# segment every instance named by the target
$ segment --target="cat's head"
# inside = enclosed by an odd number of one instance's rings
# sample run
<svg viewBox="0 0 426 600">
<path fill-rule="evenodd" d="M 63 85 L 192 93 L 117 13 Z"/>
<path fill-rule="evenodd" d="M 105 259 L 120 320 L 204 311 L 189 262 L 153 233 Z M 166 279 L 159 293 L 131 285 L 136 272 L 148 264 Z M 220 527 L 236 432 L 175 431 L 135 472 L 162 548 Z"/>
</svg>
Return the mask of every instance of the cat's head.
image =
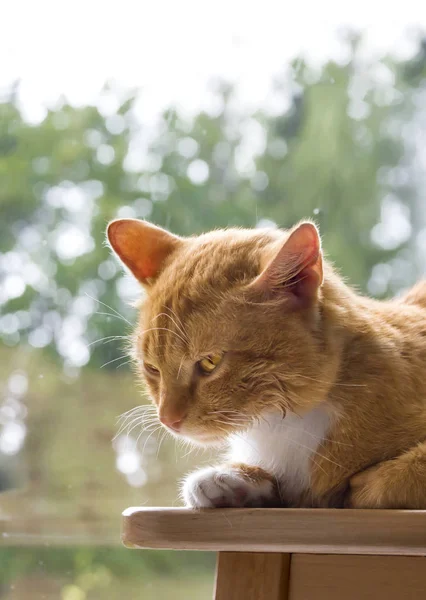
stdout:
<svg viewBox="0 0 426 600">
<path fill-rule="evenodd" d="M 323 264 L 319 234 L 311 222 L 302 223 L 290 231 L 229 229 L 216 231 L 188 238 L 181 238 L 149 223 L 123 218 L 109 224 L 108 239 L 114 251 L 147 291 L 140 305 L 140 317 L 134 336 L 134 356 L 158 409 L 159 420 L 172 432 L 204 445 L 221 442 L 231 433 L 244 429 L 268 410 L 306 410 L 321 397 L 326 385 L 327 355 L 321 323 L 321 288 L 323 280 Z"/>
</svg>

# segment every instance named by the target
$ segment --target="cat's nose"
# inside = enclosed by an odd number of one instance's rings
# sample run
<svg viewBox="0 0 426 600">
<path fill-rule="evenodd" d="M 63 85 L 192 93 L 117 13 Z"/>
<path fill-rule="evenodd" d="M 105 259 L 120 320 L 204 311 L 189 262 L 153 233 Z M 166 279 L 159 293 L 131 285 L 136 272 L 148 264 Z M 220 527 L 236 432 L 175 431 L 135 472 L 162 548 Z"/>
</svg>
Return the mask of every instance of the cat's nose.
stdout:
<svg viewBox="0 0 426 600">
<path fill-rule="evenodd" d="M 184 420 L 183 416 L 179 418 L 175 415 L 160 415 L 159 418 L 160 422 L 167 427 L 177 432 L 179 431 L 181 427 Z"/>
</svg>

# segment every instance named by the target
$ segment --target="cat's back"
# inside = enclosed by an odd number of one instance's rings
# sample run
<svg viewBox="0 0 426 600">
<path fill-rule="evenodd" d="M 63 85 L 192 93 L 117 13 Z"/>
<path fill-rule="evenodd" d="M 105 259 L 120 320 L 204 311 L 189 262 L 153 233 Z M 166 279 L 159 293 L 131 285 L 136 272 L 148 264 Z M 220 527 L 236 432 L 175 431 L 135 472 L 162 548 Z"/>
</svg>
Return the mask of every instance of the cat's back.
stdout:
<svg viewBox="0 0 426 600">
<path fill-rule="evenodd" d="M 394 349 L 397 359 L 396 363 L 392 361 L 392 368 L 396 367 L 395 372 L 411 373 L 420 388 L 426 393 L 426 386 L 423 375 L 426 370 L 426 281 L 421 281 L 403 295 L 389 302 L 384 303 L 382 316 L 387 324 L 390 335 L 391 345 Z"/>
<path fill-rule="evenodd" d="M 417 333 L 423 338 L 426 345 L 426 281 L 421 281 L 402 295 L 386 301 L 368 300 L 368 308 L 372 324 L 383 325 L 387 330 L 391 337 L 393 337 L 392 332 L 398 337 L 402 335 L 416 336 Z"/>
<path fill-rule="evenodd" d="M 404 304 L 408 306 L 413 306 L 418 307 L 426 311 L 426 280 L 423 280 L 418 283 L 406 293 L 398 299 L 398 304 Z"/>
<path fill-rule="evenodd" d="M 422 347 L 426 354 L 426 281 L 420 281 L 413 287 L 404 294 L 385 304 L 386 308 L 384 314 L 387 322 L 404 336 L 406 342 Z"/>
<path fill-rule="evenodd" d="M 388 395 L 405 396 L 411 385 L 413 394 L 416 388 L 426 399 L 426 380 L 424 376 L 426 369 L 426 280 L 417 284 L 406 293 L 391 300 L 382 301 L 362 298 L 355 318 L 356 325 L 354 330 L 357 334 L 348 350 L 347 360 L 351 367 L 350 375 L 358 375 L 360 380 L 372 389 L 377 387 L 377 394 L 385 388 Z M 356 369 L 361 364 L 362 370 Z"/>
</svg>

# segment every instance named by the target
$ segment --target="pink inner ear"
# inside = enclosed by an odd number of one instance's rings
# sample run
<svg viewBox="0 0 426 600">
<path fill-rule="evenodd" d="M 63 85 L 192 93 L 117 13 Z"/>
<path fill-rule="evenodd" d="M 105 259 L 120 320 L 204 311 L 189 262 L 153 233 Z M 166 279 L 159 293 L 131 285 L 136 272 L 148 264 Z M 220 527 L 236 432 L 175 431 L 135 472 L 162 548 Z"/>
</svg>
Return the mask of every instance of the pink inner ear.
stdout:
<svg viewBox="0 0 426 600">
<path fill-rule="evenodd" d="M 317 296 L 317 292 L 323 281 L 322 255 L 320 238 L 316 227 L 310 223 L 303 223 L 292 232 L 275 257 L 253 284 L 263 290 L 269 296 L 281 293 L 291 296 L 293 300 L 297 300 L 298 305 L 306 305 L 312 302 Z"/>
<path fill-rule="evenodd" d="M 145 263 L 141 265 L 140 266 L 140 274 L 141 278 L 145 279 L 154 278 L 157 273 L 159 269 L 157 264 L 153 261 L 148 258 L 150 257 L 148 257 Z"/>
<path fill-rule="evenodd" d="M 158 276 L 166 259 L 177 247 L 182 242 L 179 238 L 160 228 L 149 223 L 132 219 L 123 219 L 111 222 L 107 231 L 108 238 L 113 249 L 122 261 L 131 271 L 136 278 L 143 284 L 147 284 Z"/>
</svg>

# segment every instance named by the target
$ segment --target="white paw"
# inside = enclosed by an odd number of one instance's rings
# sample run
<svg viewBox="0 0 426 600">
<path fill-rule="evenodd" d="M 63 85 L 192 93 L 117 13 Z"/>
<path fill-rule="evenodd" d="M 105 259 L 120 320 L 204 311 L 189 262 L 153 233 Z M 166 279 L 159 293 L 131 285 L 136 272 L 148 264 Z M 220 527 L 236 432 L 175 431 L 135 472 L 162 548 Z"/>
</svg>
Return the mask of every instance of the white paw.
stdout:
<svg viewBox="0 0 426 600">
<path fill-rule="evenodd" d="M 259 482 L 254 482 L 246 478 L 238 469 L 222 467 L 209 467 L 190 474 L 183 483 L 182 494 L 186 506 L 194 508 L 233 507 L 241 507 L 248 506 L 252 507 L 261 506 L 265 501 L 273 496 L 274 491 L 272 481 L 265 479 Z"/>
</svg>

